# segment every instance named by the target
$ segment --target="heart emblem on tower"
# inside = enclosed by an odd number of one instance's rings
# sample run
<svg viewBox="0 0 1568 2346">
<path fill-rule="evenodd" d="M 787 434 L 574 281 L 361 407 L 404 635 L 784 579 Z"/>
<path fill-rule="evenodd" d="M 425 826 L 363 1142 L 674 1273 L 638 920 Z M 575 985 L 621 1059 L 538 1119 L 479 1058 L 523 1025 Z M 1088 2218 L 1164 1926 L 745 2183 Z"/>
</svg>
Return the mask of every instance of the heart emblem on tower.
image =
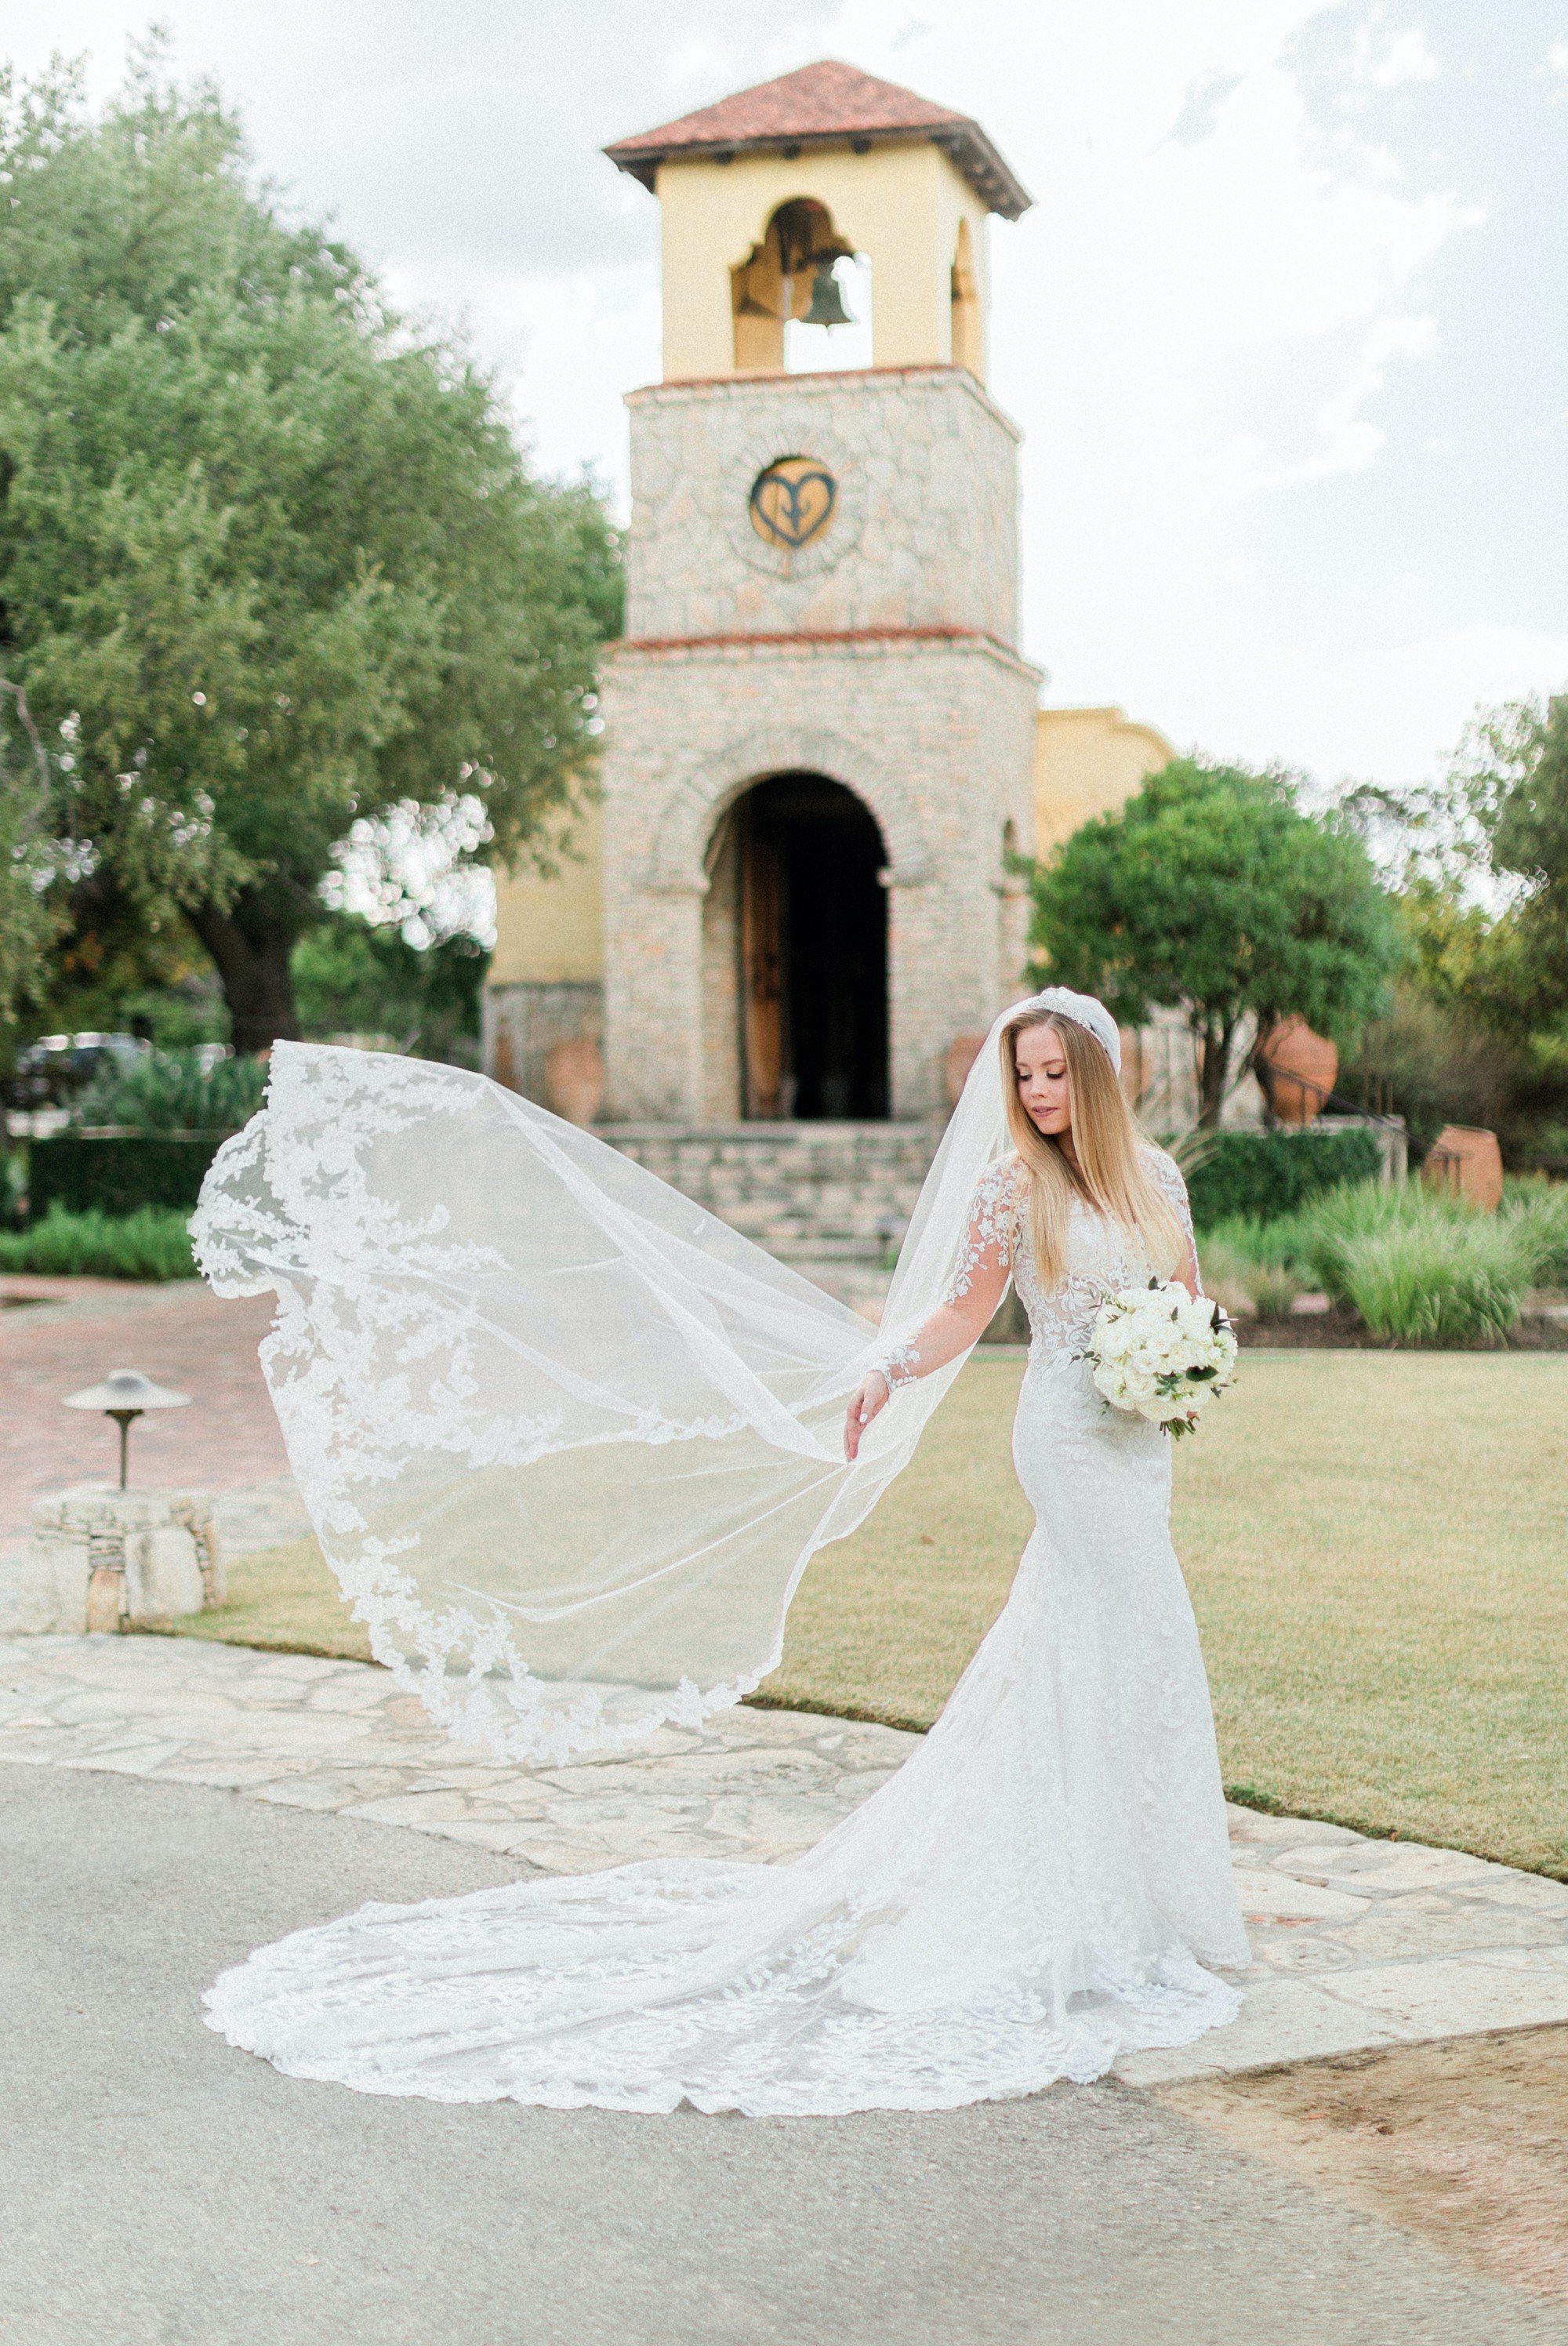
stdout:
<svg viewBox="0 0 1568 2346">
<path fill-rule="evenodd" d="M 752 526 L 767 545 L 787 551 L 798 551 L 823 534 L 832 517 L 838 496 L 837 480 L 821 462 L 803 455 L 776 459 L 759 474 L 750 490 L 749 507 Z"/>
</svg>

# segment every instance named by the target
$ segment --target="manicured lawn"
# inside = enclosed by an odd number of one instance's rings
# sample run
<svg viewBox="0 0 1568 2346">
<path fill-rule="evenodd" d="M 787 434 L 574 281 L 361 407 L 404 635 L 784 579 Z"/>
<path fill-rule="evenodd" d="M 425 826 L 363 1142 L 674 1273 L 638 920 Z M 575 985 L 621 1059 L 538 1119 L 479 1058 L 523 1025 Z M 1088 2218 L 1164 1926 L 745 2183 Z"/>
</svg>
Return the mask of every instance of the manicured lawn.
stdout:
<svg viewBox="0 0 1568 2346">
<path fill-rule="evenodd" d="M 1248 1801 L 1465 1849 L 1568 1877 L 1568 1359 L 1563 1355 L 1249 1352 L 1238 1387 L 1176 1453 L 1176 1533 L 1205 1639 L 1227 1787 Z M 1021 1357 L 974 1360 L 941 1410 L 913 1465 L 862 1532 L 816 1559 L 795 1602 L 783 1666 L 763 1690 L 767 1700 L 928 1725 L 1003 1598 L 1030 1522 L 1007 1454 Z M 184 1626 L 194 1634 L 363 1656 L 367 1650 L 312 1549 L 303 1545 L 236 1566 L 229 1607 Z"/>
<path fill-rule="evenodd" d="M 1548 1354 L 1247 1353 L 1237 1388 L 1176 1453 L 1175 1531 L 1204 1637 L 1227 1789 L 1249 1802 L 1452 1845 L 1568 1876 L 1568 1361 Z M 928 1723 L 1003 1597 L 1029 1521 L 1006 1455 L 1020 1363 L 980 1359 L 959 1382 L 910 1472 L 855 1540 L 818 1558 L 797 1599 L 783 1669 L 766 1689 L 771 1698 L 853 1708 L 912 1725 Z"/>
<path fill-rule="evenodd" d="M 352 1617 L 313 1539 L 309 1538 L 228 1562 L 226 1568 L 229 1601 L 218 1610 L 183 1617 L 168 1625 L 172 1633 L 262 1647 L 371 1661 L 367 1632 Z"/>
<path fill-rule="evenodd" d="M 1568 1878 L 1568 1360 L 1560 1355 L 1363 1353 L 1248 1357 L 1247 1379 L 1224 1406 L 1235 1413 L 1178 1453 L 1176 1532 L 1209 1658 L 1225 1777 L 1238 1796 L 1349 1824 L 1450 1844 Z"/>
</svg>

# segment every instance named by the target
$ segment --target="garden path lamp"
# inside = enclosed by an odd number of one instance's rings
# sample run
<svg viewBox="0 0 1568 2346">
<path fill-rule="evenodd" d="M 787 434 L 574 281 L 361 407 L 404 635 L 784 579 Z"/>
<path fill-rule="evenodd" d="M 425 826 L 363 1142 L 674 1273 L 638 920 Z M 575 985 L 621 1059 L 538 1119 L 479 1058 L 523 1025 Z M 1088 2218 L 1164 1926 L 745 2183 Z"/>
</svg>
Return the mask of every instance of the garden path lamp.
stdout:
<svg viewBox="0 0 1568 2346">
<path fill-rule="evenodd" d="M 129 1423 L 144 1413 L 188 1405 L 192 1396 L 157 1385 L 140 1372 L 120 1369 L 110 1372 L 100 1383 L 66 1398 L 63 1406 L 100 1411 L 116 1421 L 119 1429 L 119 1489 L 127 1488 L 127 1443 Z"/>
</svg>

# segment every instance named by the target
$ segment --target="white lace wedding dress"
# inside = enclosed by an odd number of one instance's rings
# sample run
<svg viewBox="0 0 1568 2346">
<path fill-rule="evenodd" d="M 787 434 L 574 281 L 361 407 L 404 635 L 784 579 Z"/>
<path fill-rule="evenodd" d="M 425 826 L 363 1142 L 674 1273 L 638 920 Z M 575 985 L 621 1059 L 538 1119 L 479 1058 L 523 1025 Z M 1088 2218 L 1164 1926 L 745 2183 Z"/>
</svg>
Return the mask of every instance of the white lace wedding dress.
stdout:
<svg viewBox="0 0 1568 2346">
<path fill-rule="evenodd" d="M 1100 2076 L 1124 2050 L 1184 2044 L 1236 2015 L 1239 1994 L 1213 1973 L 1249 1959 L 1233 1882 L 1207 1685 L 1191 1608 L 1168 1534 L 1171 1443 L 1143 1422 L 1106 1409 L 1078 1357 L 1105 1290 L 1148 1277 L 1141 1249 L 1081 1203 L 1072 1209 L 1066 1286 L 1041 1292 L 1009 1169 L 997 1166 L 980 1184 L 958 1281 L 1010 1266 L 1033 1336 L 1013 1431 L 1016 1469 L 1037 1519 L 1007 1603 L 936 1725 L 896 1776 L 805 1856 L 785 1865 L 655 1860 L 583 1878 L 536 1880 L 409 1908 L 377 1904 L 260 1950 L 218 1982 L 209 1998 L 210 2025 L 287 2073 L 383 2094 L 659 2112 L 678 2105 L 780 2116 L 947 2107 Z M 1180 1173 L 1160 1156 L 1154 1170 L 1185 1214 Z"/>
</svg>

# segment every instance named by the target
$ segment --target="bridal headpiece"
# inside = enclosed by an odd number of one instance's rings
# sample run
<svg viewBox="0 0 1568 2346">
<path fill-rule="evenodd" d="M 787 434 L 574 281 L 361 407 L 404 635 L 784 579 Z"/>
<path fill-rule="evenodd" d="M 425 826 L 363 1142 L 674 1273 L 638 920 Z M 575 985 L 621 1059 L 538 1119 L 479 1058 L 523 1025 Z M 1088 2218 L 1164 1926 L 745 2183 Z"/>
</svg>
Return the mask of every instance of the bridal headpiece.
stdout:
<svg viewBox="0 0 1568 2346">
<path fill-rule="evenodd" d="M 1087 1031 L 1101 1044 L 1119 1076 L 1121 1069 L 1121 1045 L 1118 1025 L 1107 1007 L 1095 997 L 1065 987 L 1054 986 L 1013 1006 L 1006 1015 L 1010 1021 L 1023 1012 L 1037 1011 L 1069 1019 Z"/>
</svg>

